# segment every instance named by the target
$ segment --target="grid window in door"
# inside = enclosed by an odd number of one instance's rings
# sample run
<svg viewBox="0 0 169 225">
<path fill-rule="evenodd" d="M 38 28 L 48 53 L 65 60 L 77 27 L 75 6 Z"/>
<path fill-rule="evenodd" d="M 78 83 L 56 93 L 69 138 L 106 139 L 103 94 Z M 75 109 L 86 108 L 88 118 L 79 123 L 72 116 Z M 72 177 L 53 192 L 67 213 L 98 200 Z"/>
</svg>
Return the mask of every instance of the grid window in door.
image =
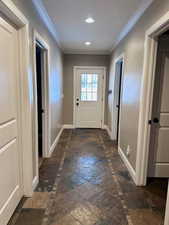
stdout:
<svg viewBox="0 0 169 225">
<path fill-rule="evenodd" d="M 81 101 L 97 101 L 98 97 L 98 75 L 96 74 L 81 74 L 81 90 L 80 95 Z"/>
</svg>

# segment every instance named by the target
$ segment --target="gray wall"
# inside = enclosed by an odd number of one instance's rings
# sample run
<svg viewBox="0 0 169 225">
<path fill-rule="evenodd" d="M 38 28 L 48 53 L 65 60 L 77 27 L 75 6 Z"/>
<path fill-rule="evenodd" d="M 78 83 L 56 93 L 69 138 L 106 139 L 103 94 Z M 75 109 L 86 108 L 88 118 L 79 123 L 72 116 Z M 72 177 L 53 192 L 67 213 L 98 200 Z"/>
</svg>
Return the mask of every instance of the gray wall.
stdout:
<svg viewBox="0 0 169 225">
<path fill-rule="evenodd" d="M 123 151 L 126 152 L 127 146 L 130 145 L 132 151 L 129 159 L 134 169 L 136 166 L 136 159 L 138 128 L 139 109 L 140 97 L 140 88 L 143 70 L 144 43 L 145 35 L 146 30 L 158 20 L 162 16 L 169 10 L 169 0 L 155 0 L 151 6 L 149 7 L 133 29 L 127 36 L 116 48 L 113 52 L 112 55 L 110 70 L 110 81 L 109 86 L 112 90 L 112 82 L 114 74 L 113 69 L 113 65 L 114 61 L 120 54 L 125 53 L 125 67 L 123 85 L 122 105 L 121 114 L 120 139 L 120 146 Z M 111 114 L 111 104 L 112 96 L 109 97 L 108 112 L 108 123 L 111 130 L 111 120 L 112 122 Z"/>
<path fill-rule="evenodd" d="M 37 29 L 35 30 L 40 33 L 40 34 L 46 41 L 50 47 L 50 75 L 49 73 L 50 79 L 50 92 L 51 100 L 50 98 L 51 116 L 51 141 L 50 139 L 51 145 L 52 145 L 61 127 L 62 123 L 62 102 L 63 84 L 62 67 L 62 54 L 56 43 L 56 41 L 52 38 L 50 34 L 44 25 L 36 12 L 31 0 L 12 0 L 17 7 L 22 11 L 22 13 L 26 16 L 30 23 L 30 70 L 33 77 L 33 29 Z M 34 152 L 33 158 L 34 162 L 34 175 L 35 173 L 35 150 Z M 34 105 L 33 104 L 32 109 L 34 109 Z"/>
<path fill-rule="evenodd" d="M 66 124 L 73 124 L 73 67 L 76 66 L 102 66 L 107 67 L 107 88 L 108 86 L 108 74 L 109 70 L 110 56 L 106 55 L 89 55 L 69 54 L 65 54 L 64 57 L 64 98 L 63 123 Z M 105 122 L 107 125 L 107 112 L 106 110 L 105 117 Z M 107 104 L 107 97 L 106 99 L 106 106 Z"/>
</svg>

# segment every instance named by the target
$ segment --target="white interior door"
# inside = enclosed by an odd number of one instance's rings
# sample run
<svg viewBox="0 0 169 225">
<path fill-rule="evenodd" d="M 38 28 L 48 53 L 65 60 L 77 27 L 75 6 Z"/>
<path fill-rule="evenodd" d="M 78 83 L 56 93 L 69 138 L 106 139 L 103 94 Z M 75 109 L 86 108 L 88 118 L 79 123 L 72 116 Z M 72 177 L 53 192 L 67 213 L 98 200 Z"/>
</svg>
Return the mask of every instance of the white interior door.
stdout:
<svg viewBox="0 0 169 225">
<path fill-rule="evenodd" d="M 75 94 L 75 127 L 80 128 L 101 128 L 102 126 L 103 114 L 103 110 L 104 104 L 103 106 L 104 98 L 103 90 L 104 88 L 104 69 L 99 69 L 84 68 L 80 69 L 76 69 L 75 80 L 74 84 Z"/>
<path fill-rule="evenodd" d="M 165 38 L 159 41 L 157 61 L 156 78 L 155 82 L 154 99 L 153 105 L 152 122 L 151 136 L 150 147 L 150 159 L 149 172 L 149 176 L 158 177 L 169 177 L 169 50 L 169 38 Z"/>
<path fill-rule="evenodd" d="M 22 191 L 20 177 L 20 160 L 19 155 L 18 122 L 18 99 L 17 74 L 17 64 L 18 66 L 17 57 L 17 42 L 18 44 L 17 35 L 17 31 L 11 26 L 0 17 L 0 225 L 6 225 L 8 221 L 12 215 L 22 196 Z"/>
</svg>

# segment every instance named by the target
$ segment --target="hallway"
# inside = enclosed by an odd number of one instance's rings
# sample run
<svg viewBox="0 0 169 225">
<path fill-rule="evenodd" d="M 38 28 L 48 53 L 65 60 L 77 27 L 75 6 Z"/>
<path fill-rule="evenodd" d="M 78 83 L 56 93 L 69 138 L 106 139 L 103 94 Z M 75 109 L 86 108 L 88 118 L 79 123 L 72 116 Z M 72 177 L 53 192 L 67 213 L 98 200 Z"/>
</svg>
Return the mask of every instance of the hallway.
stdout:
<svg viewBox="0 0 169 225">
<path fill-rule="evenodd" d="M 32 198 L 28 199 L 23 199 L 8 225 L 128 225 L 149 225 L 147 224 L 159 225 L 163 224 L 166 196 L 165 189 L 167 192 L 167 181 L 158 179 L 149 181 L 149 185 L 144 188 L 136 187 L 129 176 L 129 175 L 117 152 L 116 146 L 113 147 L 112 143 L 109 138 L 106 131 L 97 129 L 77 129 L 73 130 L 64 130 L 61 137 L 58 145 L 54 152 L 52 157 L 44 160 L 40 170 L 40 182 Z"/>
</svg>

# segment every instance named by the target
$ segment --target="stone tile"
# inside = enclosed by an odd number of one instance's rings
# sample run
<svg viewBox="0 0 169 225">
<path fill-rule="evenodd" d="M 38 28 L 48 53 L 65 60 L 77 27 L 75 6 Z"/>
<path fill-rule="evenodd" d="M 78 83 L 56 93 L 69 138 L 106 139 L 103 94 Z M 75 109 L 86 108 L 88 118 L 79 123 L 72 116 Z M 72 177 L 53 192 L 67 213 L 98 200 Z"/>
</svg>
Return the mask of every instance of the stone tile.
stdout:
<svg viewBox="0 0 169 225">
<path fill-rule="evenodd" d="M 87 182 L 86 180 L 82 178 L 79 174 L 73 173 L 75 174 L 69 175 L 71 176 L 62 177 L 62 178 L 58 185 L 58 192 L 65 193 L 72 190 L 73 189 L 86 182 Z"/>
<path fill-rule="evenodd" d="M 58 194 L 56 192 L 56 195 L 54 199 L 49 213 L 50 223 L 53 223 L 53 221 L 57 221 L 62 219 L 64 217 L 69 214 L 76 208 L 78 204 L 80 204 L 85 201 L 78 195 L 78 193 L 74 190 L 66 193 Z"/>
<path fill-rule="evenodd" d="M 128 208 L 129 209 L 139 209 L 150 208 L 150 206 L 149 205 L 145 194 L 144 191 L 136 191 L 138 192 L 134 191 L 136 192 L 130 192 L 126 194 L 124 194 L 124 197 L 123 197 L 125 201 Z"/>
<path fill-rule="evenodd" d="M 91 165 L 93 166 L 81 166 L 79 169 L 79 176 L 88 181 L 95 179 L 96 179 L 101 176 L 105 176 L 103 175 L 107 172 L 103 170 L 98 167 Z"/>
<path fill-rule="evenodd" d="M 87 183 L 81 185 L 75 189 L 76 193 L 77 191 L 78 193 L 83 199 L 90 200 L 91 198 L 92 197 L 102 191 L 101 188 L 100 188 L 96 185 L 91 184 L 87 182 Z"/>
<path fill-rule="evenodd" d="M 149 224 L 156 225 L 163 225 L 163 219 L 160 215 L 160 214 L 154 212 L 150 209 L 139 209 L 135 210 L 129 210 L 129 215 L 133 224 L 140 225 L 151 225 Z"/>
<path fill-rule="evenodd" d="M 67 215 L 58 221 L 52 223 L 51 225 L 81 225 L 79 221 L 78 221 L 70 215 Z"/>
<path fill-rule="evenodd" d="M 44 215 L 45 210 L 41 209 L 22 209 L 22 210 L 19 215 L 16 221 L 15 225 L 42 225 L 42 222 Z"/>
<path fill-rule="evenodd" d="M 122 176 L 116 175 L 116 177 L 123 193 L 134 192 L 140 190 L 140 189 L 139 187 L 135 187 L 137 186 L 132 182 L 134 181 L 131 181 L 127 179 L 126 179 Z"/>
<path fill-rule="evenodd" d="M 126 216 L 122 214 L 122 215 L 120 214 L 118 214 L 115 216 L 105 218 L 101 218 L 99 221 L 94 224 L 95 225 L 129 225 L 127 220 Z M 134 225 L 136 225 L 135 223 Z"/>
<path fill-rule="evenodd" d="M 120 199 L 118 196 L 114 196 L 106 192 L 101 192 L 97 194 L 91 198 L 90 202 L 94 205 L 99 208 L 104 212 L 112 212 L 115 208 L 119 209 L 120 207 L 121 211 L 123 211 Z"/>
<path fill-rule="evenodd" d="M 101 217 L 101 211 L 96 207 L 89 203 L 85 203 L 83 204 L 79 204 L 71 213 L 72 216 L 78 220 L 81 224 L 88 225 L 94 225 Z"/>
<path fill-rule="evenodd" d="M 45 209 L 47 206 L 50 195 L 49 192 L 36 192 L 34 193 L 32 198 L 28 198 L 25 202 L 23 206 L 23 208 L 30 208 L 41 209 Z"/>
</svg>

